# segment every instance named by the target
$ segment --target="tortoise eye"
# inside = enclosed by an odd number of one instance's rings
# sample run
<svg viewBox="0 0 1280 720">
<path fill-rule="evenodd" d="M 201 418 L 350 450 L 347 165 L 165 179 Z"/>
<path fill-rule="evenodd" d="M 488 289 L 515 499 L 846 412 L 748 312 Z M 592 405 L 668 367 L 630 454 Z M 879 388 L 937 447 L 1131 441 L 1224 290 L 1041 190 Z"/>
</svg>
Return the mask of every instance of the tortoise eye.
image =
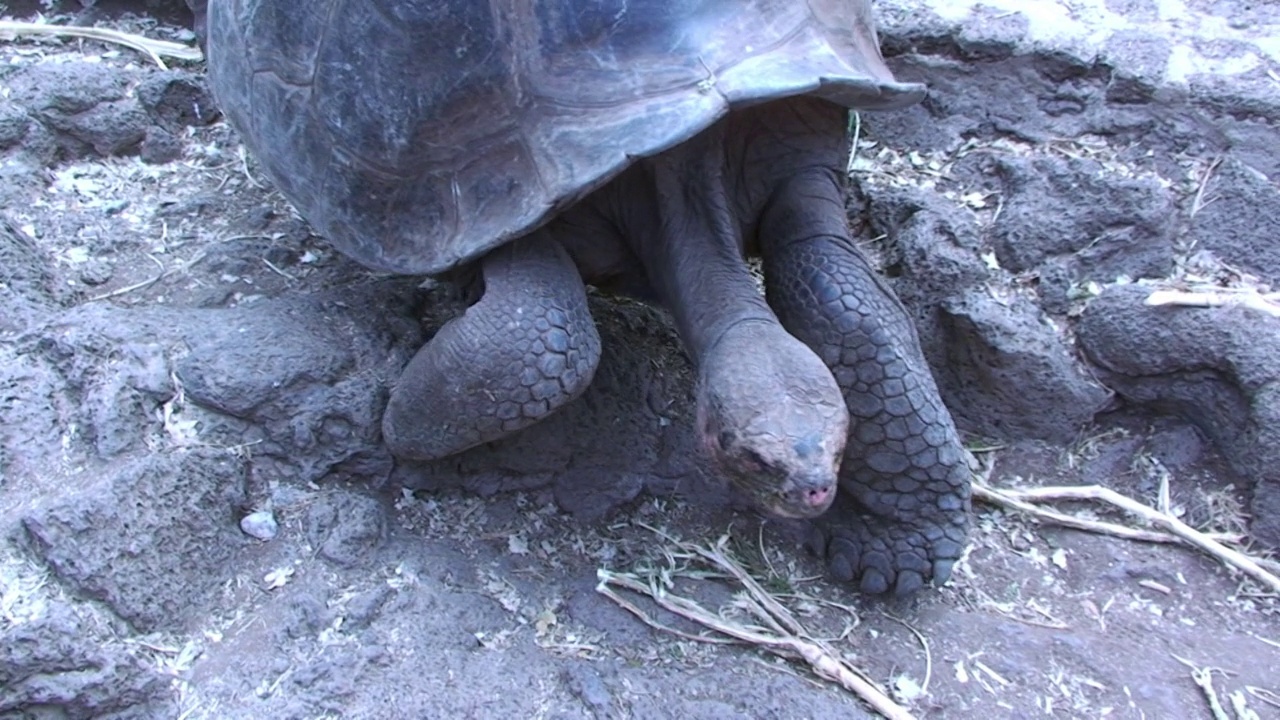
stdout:
<svg viewBox="0 0 1280 720">
<path fill-rule="evenodd" d="M 724 430 L 718 434 L 717 441 L 722 451 L 726 451 L 734 444 L 735 438 L 734 434 L 730 431 Z"/>
<path fill-rule="evenodd" d="M 756 466 L 755 469 L 759 470 L 763 470 L 769 467 L 770 464 L 757 452 L 753 450 L 747 450 L 746 457 L 749 462 Z"/>
</svg>

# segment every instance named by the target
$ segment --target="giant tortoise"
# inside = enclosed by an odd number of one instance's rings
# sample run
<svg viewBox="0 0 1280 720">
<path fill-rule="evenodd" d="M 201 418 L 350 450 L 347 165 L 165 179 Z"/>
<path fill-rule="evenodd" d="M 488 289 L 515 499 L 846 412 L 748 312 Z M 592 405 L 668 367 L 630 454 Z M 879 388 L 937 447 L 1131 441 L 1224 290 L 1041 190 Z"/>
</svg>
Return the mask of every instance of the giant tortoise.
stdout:
<svg viewBox="0 0 1280 720">
<path fill-rule="evenodd" d="M 925 362 L 909 316 L 851 239 L 843 196 L 849 110 L 890 110 L 918 102 L 925 89 L 895 80 L 881 59 L 868 0 L 309 0 L 195 0 L 205 18 L 209 81 L 222 110 L 269 177 L 307 220 L 344 252 L 371 269 L 430 276 L 472 267 L 482 290 L 467 311 L 443 327 L 411 360 L 393 389 L 383 421 L 384 440 L 395 455 L 409 459 L 439 459 L 522 430 L 578 397 L 590 383 L 601 352 L 584 285 L 626 289 L 665 305 L 697 370 L 696 427 L 702 446 L 729 480 L 768 513 L 811 522 L 811 537 L 833 574 L 869 593 L 904 593 L 947 579 L 965 541 L 970 497 L 967 457 Z M 748 264 L 759 255 L 766 279 L 763 295 Z"/>
</svg>

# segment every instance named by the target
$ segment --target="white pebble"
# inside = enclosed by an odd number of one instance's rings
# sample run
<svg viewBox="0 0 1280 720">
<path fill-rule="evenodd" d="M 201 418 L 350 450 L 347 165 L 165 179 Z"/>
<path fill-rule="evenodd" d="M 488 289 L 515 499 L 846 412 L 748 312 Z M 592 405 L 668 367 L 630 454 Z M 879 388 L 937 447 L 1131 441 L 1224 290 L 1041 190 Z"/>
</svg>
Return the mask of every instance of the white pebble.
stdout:
<svg viewBox="0 0 1280 720">
<path fill-rule="evenodd" d="M 278 531 L 278 525 L 271 511 L 258 511 L 248 515 L 241 520 L 240 525 L 243 532 L 258 539 L 266 541 L 274 538 Z"/>
</svg>

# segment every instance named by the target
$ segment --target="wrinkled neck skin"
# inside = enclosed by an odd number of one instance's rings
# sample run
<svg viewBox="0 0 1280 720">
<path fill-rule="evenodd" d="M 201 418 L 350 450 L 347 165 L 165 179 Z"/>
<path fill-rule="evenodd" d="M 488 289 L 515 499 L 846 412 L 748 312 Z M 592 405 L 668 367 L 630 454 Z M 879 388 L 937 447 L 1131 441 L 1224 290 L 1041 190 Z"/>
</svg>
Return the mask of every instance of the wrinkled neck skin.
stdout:
<svg viewBox="0 0 1280 720">
<path fill-rule="evenodd" d="M 799 98 L 765 104 L 736 112 L 692 140 L 661 155 L 640 161 L 621 177 L 588 200 L 600 215 L 608 219 L 646 270 L 646 278 L 660 301 L 673 311 L 682 339 L 696 362 L 710 351 L 731 326 L 755 320 L 777 323 L 743 258 L 758 254 L 770 238 L 757 238 L 758 218 L 776 188 L 789 179 L 806 172 L 838 174 L 847 157 L 847 110 L 819 99 Z M 823 222 L 814 217 L 812 234 L 820 234 Z M 810 233 L 796 232 L 790 237 L 803 237 Z"/>
<path fill-rule="evenodd" d="M 826 510 L 834 497 L 837 475 L 847 436 L 848 412 L 835 379 L 817 354 L 784 330 L 747 263 L 747 254 L 758 252 L 769 239 L 756 240 L 761 210 L 791 179 L 808 172 L 833 173 L 843 165 L 846 111 L 818 100 L 790 100 L 741 111 L 678 148 L 640 162 L 567 215 L 559 233 L 589 283 L 611 272 L 624 277 L 640 265 L 647 285 L 672 314 L 683 342 L 698 369 L 697 430 L 703 445 L 734 483 L 767 511 L 785 517 L 812 517 Z M 820 202 L 818 216 L 832 208 Z"/>
</svg>

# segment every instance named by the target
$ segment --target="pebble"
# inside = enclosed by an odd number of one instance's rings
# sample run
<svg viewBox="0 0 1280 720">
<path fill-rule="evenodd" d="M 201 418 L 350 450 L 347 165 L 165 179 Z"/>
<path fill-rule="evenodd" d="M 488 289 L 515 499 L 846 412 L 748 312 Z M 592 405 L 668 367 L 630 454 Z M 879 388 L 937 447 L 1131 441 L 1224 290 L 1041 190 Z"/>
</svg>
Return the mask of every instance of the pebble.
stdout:
<svg viewBox="0 0 1280 720">
<path fill-rule="evenodd" d="M 96 286 L 104 284 L 110 280 L 114 273 L 114 267 L 109 263 L 97 258 L 93 258 L 88 260 L 81 269 L 79 275 L 80 281 L 87 285 Z"/>
<path fill-rule="evenodd" d="M 258 511 L 248 515 L 241 520 L 240 525 L 243 532 L 251 536 L 264 541 L 273 539 L 278 534 L 278 524 L 271 511 Z"/>
<path fill-rule="evenodd" d="M 116 199 L 106 203 L 101 207 L 105 215 L 114 215 L 118 214 L 129 207 L 130 201 L 123 199 Z"/>
</svg>

